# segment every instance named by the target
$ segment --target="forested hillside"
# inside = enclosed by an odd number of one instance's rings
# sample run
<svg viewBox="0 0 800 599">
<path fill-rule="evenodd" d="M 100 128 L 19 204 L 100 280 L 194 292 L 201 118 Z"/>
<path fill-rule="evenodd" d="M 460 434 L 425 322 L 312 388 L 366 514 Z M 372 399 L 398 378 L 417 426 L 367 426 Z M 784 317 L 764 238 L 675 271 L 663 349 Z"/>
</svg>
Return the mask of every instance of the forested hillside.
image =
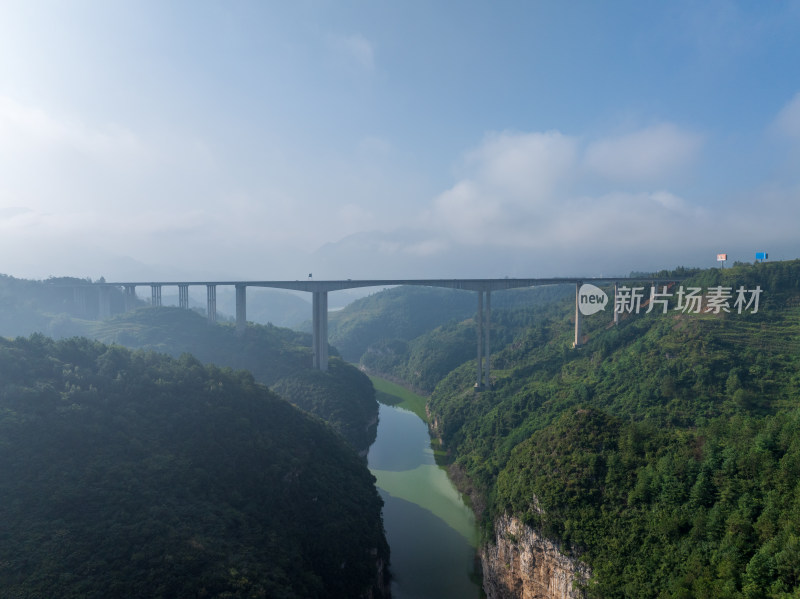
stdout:
<svg viewBox="0 0 800 599">
<path fill-rule="evenodd" d="M 125 312 L 125 300 L 119 288 L 109 288 L 109 298 L 114 318 L 97 321 L 99 291 L 90 280 L 66 277 L 35 281 L 0 275 L 0 337 L 26 336 L 36 332 L 55 338 L 83 336 L 136 349 L 151 349 L 177 357 L 188 351 L 205 363 L 250 370 L 259 382 L 279 388 L 291 402 L 325 420 L 349 441 L 358 452 L 365 453 L 375 436 L 378 407 L 369 380 L 350 367 L 340 364 L 334 357 L 329 373 L 319 373 L 311 369 L 310 335 L 271 325 L 249 324 L 243 336 L 239 335 L 231 323 L 221 322 L 211 325 L 199 312 L 172 307 L 149 308 L 141 299 L 137 301 L 138 308 Z M 256 289 L 250 294 L 248 312 L 265 315 L 276 311 L 297 316 L 298 305 L 305 304 L 300 298 L 274 290 Z M 331 347 L 331 355 L 338 356 L 336 350 Z"/>
<path fill-rule="evenodd" d="M 454 370 L 436 388 L 429 403 L 431 418 L 453 460 L 453 468 L 469 480 L 488 535 L 496 516 L 512 514 L 559 543 L 563 552 L 579 557 L 591 566 L 593 577 L 586 591 L 593 597 L 795 597 L 800 595 L 800 260 L 698 272 L 680 284 L 708 291 L 715 286 L 731 287 L 730 312 L 707 310 L 705 302 L 699 314 L 678 309 L 674 294 L 667 310 L 626 314 L 619 326 L 611 326 L 611 311 L 585 318 L 586 346 L 571 350 L 575 300 L 563 302 L 560 316 L 544 318 L 493 357 L 493 388 L 478 394 L 473 391 L 474 360 Z M 759 309 L 738 313 L 733 304 L 738 286 L 762 290 Z"/>
<path fill-rule="evenodd" d="M 439 382 L 464 362 L 475 360 L 477 332 L 474 317 L 459 321 L 451 321 L 408 341 L 402 339 L 380 340 L 369 346 L 361 358 L 360 365 L 369 371 L 391 379 L 402 381 L 405 385 L 426 395 L 430 394 Z M 502 348 L 514 342 L 526 329 L 539 326 L 547 317 L 558 314 L 560 309 L 555 299 L 545 298 L 524 308 L 494 309 L 491 316 L 491 347 Z M 564 297 L 560 290 L 554 291 L 554 297 Z"/>
<path fill-rule="evenodd" d="M 117 343 L 133 348 L 150 349 L 176 356 L 189 352 L 203 362 L 251 371 L 257 381 L 272 387 L 291 402 L 325 420 L 360 452 L 364 452 L 374 439 L 378 407 L 370 380 L 355 368 L 338 359 L 333 348 L 329 371 L 322 372 L 311 369 L 310 335 L 270 325 L 249 325 L 241 335 L 232 324 L 209 325 L 203 316 L 193 311 L 177 308 L 161 307 L 138 309 L 92 325 L 88 332 L 91 336 L 108 343 Z"/>
<path fill-rule="evenodd" d="M 355 301 L 340 311 L 330 314 L 330 339 L 347 361 L 358 362 L 366 354 L 382 354 L 388 347 L 388 353 L 399 353 L 399 358 L 392 358 L 392 368 L 409 357 L 403 353 L 409 351 L 408 342 L 428 333 L 434 328 L 471 318 L 476 312 L 477 302 L 476 293 L 460 290 L 408 286 L 388 289 Z M 542 306 L 565 297 L 574 291 L 571 285 L 558 285 L 529 289 L 515 289 L 492 295 L 492 305 L 494 309 L 506 310 Z"/>
<path fill-rule="evenodd" d="M 389 560 L 380 517 L 381 502 L 365 464 L 334 433 L 255 382 L 249 373 L 205 366 L 188 354 L 176 359 L 75 338 L 58 342 L 38 336 L 0 342 L 0 597 L 359 597 L 377 589 L 384 582 L 377 566 Z"/>
<path fill-rule="evenodd" d="M 95 322 L 87 333 L 93 337 L 106 343 L 114 343 L 135 349 L 148 349 L 176 356 L 189 352 L 202 361 L 249 370 L 259 381 L 268 385 L 296 371 L 308 368 L 311 362 L 310 346 L 311 342 L 310 335 L 270 325 L 250 325 L 242 335 L 238 333 L 233 325 L 227 323 L 209 324 L 204 316 L 194 311 L 171 307 L 147 307 L 116 315 L 108 320 Z"/>
<path fill-rule="evenodd" d="M 39 332 L 57 338 L 85 334 L 86 327 L 100 315 L 100 285 L 106 281 L 103 277 L 97 280 L 74 277 L 53 277 L 43 280 L 22 279 L 0 273 L 0 335 L 11 337 Z M 311 306 L 308 300 L 285 290 L 255 287 L 250 287 L 247 294 L 247 314 L 250 321 L 263 324 L 290 327 L 303 323 L 311 312 Z M 119 314 L 127 309 L 149 305 L 150 289 L 148 285 L 139 285 L 136 298 L 125 298 L 122 287 L 106 287 L 112 314 Z M 217 321 L 232 320 L 235 310 L 235 290 L 232 285 L 218 285 L 216 295 Z M 191 286 L 190 290 L 189 307 L 206 312 L 206 289 L 202 286 Z M 177 306 L 179 302 L 177 286 L 167 285 L 162 288 L 162 301 L 164 306 Z"/>
<path fill-rule="evenodd" d="M 45 281 L 36 281 L 16 278 L 6 275 L 0 275 L 0 335 L 8 337 L 25 336 L 38 332 L 56 338 L 84 335 L 99 311 L 97 290 L 90 287 L 92 281 L 71 277 L 51 278 Z M 120 290 L 114 289 L 108 292 L 112 310 L 119 312 L 124 311 L 124 299 Z M 91 290 L 87 293 L 75 292 L 74 286 L 85 286 Z"/>
</svg>

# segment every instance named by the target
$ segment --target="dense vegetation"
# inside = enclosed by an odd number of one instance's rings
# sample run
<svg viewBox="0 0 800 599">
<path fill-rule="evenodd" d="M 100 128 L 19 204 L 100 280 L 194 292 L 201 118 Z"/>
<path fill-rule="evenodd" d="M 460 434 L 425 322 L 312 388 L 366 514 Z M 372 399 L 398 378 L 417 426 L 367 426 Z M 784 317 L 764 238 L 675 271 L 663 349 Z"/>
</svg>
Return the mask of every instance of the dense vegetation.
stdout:
<svg viewBox="0 0 800 599">
<path fill-rule="evenodd" d="M 546 318 L 526 331 L 526 335 L 493 356 L 494 389 L 476 395 L 472 389 L 474 361 L 455 369 L 435 388 L 429 408 L 457 469 L 468 474 L 477 498 L 485 503 L 484 520 L 488 529 L 495 514 L 512 513 L 560 543 L 563 551 L 577 555 L 590 564 L 594 575 L 587 592 L 594 597 L 800 597 L 800 261 L 700 271 L 681 284 L 706 289 L 719 285 L 763 289 L 758 313 L 682 313 L 671 303 L 669 313 L 631 314 L 616 327 L 610 326 L 611 313 L 585 318 L 588 343 L 577 351 L 570 348 L 574 302 L 565 302 L 560 317 Z"/>
<path fill-rule="evenodd" d="M 408 286 L 388 289 L 353 302 L 343 309 L 330 315 L 330 339 L 346 360 L 362 363 L 382 374 L 401 376 L 395 369 L 403 369 L 408 361 L 428 361 L 424 356 L 414 356 L 418 347 L 431 349 L 451 366 L 448 370 L 438 369 L 443 375 L 460 363 L 450 350 L 458 350 L 463 346 L 453 338 L 470 334 L 462 330 L 454 331 L 455 324 L 473 317 L 477 306 L 476 293 L 468 291 Z M 568 284 L 527 289 L 518 289 L 492 294 L 492 306 L 494 310 L 509 310 L 544 305 L 573 293 L 574 289 Z M 429 335 L 431 330 L 445 325 L 445 330 L 431 344 L 424 341 L 409 345 L 412 340 Z M 435 376 L 425 377 L 425 384 L 430 385 Z M 447 345 L 447 349 L 442 348 L 443 343 Z M 420 383 L 420 389 L 427 388 Z M 412 362 L 408 367 L 415 368 Z"/>
<path fill-rule="evenodd" d="M 364 455 L 376 438 L 378 420 L 376 394 L 370 379 L 357 369 L 335 357 L 330 359 L 328 372 L 311 369 L 304 369 L 279 379 L 271 388 L 293 404 L 325 420 L 357 449 Z"/>
<path fill-rule="evenodd" d="M 310 299 L 305 299 L 284 290 L 264 288 L 247 288 L 247 316 L 250 321 L 263 324 L 269 323 L 283 327 L 294 327 L 300 325 L 307 320 L 312 309 Z M 231 291 L 230 313 L 235 315 L 235 290 Z M 218 300 L 224 297 L 222 291 L 225 287 L 219 288 Z"/>
<path fill-rule="evenodd" d="M 464 291 L 418 287 L 396 287 L 356 300 L 341 310 L 329 315 L 329 333 L 331 343 L 337 347 L 344 358 L 351 362 L 357 362 L 372 343 L 396 339 L 411 339 L 453 318 L 464 318 L 475 312 L 475 295 Z"/>
<path fill-rule="evenodd" d="M 0 274 L 0 334 L 7 336 L 24 336 L 38 332 L 57 338 L 88 334 L 86 330 L 100 315 L 100 284 L 106 283 L 103 277 L 95 281 L 74 277 L 51 277 L 45 280 L 31 280 Z M 295 326 L 304 322 L 311 312 L 310 301 L 287 291 L 268 288 L 250 287 L 247 291 L 247 314 L 250 321 L 264 324 L 271 323 L 278 326 Z M 126 297 L 121 287 L 105 287 L 104 291 L 108 296 L 111 314 L 120 314 L 129 309 L 149 305 L 150 288 L 146 285 L 137 286 L 137 298 Z M 235 291 L 232 285 L 218 285 L 217 290 L 217 321 L 231 321 L 235 312 Z M 192 286 L 189 301 L 191 307 L 205 314 L 206 306 L 204 286 Z M 178 287 L 173 285 L 161 288 L 163 305 L 178 305 Z M 194 299 L 200 292 L 203 297 L 201 302 Z"/>
<path fill-rule="evenodd" d="M 249 373 L 205 366 L 188 354 L 176 359 L 75 338 L 58 342 L 38 336 L 0 343 L 0 597 L 358 597 L 375 588 L 377 560 L 389 558 L 380 516 L 381 502 L 365 464 L 334 433 L 255 382 Z"/>
<path fill-rule="evenodd" d="M 194 311 L 171 307 L 151 308 L 147 307 L 117 315 L 108 320 L 94 323 L 89 335 L 103 342 L 120 344 L 133 349 L 148 349 L 176 356 L 189 352 L 202 361 L 249 370 L 259 381 L 270 386 L 281 378 L 297 371 L 309 368 L 311 364 L 310 335 L 270 325 L 250 325 L 241 334 L 229 323 L 209 324 L 204 316 Z"/>
<path fill-rule="evenodd" d="M 463 321 L 451 321 L 409 341 L 400 339 L 382 340 L 369 346 L 361 359 L 361 365 L 368 371 L 399 381 L 421 393 L 430 394 L 439 382 L 460 365 L 475 358 L 477 333 L 474 317 Z M 491 347 L 501 348 L 513 343 L 527 328 L 539 325 L 546 316 L 557 313 L 556 302 L 546 297 L 527 308 L 493 309 L 491 317 Z"/>
<path fill-rule="evenodd" d="M 365 452 L 374 439 L 378 407 L 369 379 L 355 368 L 332 357 L 329 372 L 311 370 L 310 335 L 270 325 L 250 325 L 240 334 L 231 323 L 209 325 L 204 316 L 190 310 L 168 307 L 137 309 L 94 324 L 88 333 L 104 342 L 117 343 L 133 348 L 150 349 L 177 356 L 188 351 L 203 362 L 251 371 L 256 380 L 271 387 L 291 402 L 325 420 L 360 452 Z"/>
<path fill-rule="evenodd" d="M 97 290 L 91 287 L 91 281 L 72 277 L 51 278 L 45 281 L 35 281 L 20 279 L 6 275 L 0 275 L 0 335 L 9 337 L 26 336 L 36 332 L 59 338 L 85 334 L 91 319 L 95 318 L 99 311 Z M 124 311 L 124 298 L 118 288 L 108 292 L 112 310 L 119 312 Z"/>
</svg>

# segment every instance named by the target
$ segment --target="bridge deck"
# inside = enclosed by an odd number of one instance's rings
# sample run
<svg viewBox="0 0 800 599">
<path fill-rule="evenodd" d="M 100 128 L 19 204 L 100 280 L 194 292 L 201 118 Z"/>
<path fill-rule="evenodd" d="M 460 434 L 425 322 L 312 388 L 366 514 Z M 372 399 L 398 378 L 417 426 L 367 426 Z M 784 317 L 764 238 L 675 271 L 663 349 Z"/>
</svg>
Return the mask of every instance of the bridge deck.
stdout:
<svg viewBox="0 0 800 599">
<path fill-rule="evenodd" d="M 161 306 L 161 288 L 165 286 L 176 286 L 179 290 L 179 303 L 182 308 L 189 308 L 188 286 L 207 286 L 207 310 L 209 322 L 216 322 L 216 286 L 234 286 L 236 290 L 236 328 L 242 332 L 246 329 L 246 287 L 274 288 L 312 293 L 312 325 L 313 367 L 327 371 L 328 359 L 328 292 L 357 288 L 398 286 L 409 285 L 467 290 L 478 293 L 478 309 L 476 321 L 478 331 L 477 350 L 477 389 L 489 384 L 491 292 L 512 289 L 551 285 L 576 284 L 575 347 L 581 345 L 581 316 L 578 310 L 577 288 L 584 283 L 602 284 L 617 284 L 627 282 L 648 282 L 654 285 L 677 281 L 681 277 L 668 279 L 649 277 L 556 277 L 552 278 L 453 279 L 312 280 L 278 281 L 159 281 L 86 283 L 82 285 L 71 285 L 79 288 L 96 287 L 100 295 L 100 316 L 108 318 L 111 314 L 108 290 L 113 287 L 125 287 L 126 298 L 135 296 L 135 289 L 139 286 L 151 286 L 152 305 Z M 482 362 L 485 357 L 486 363 L 485 374 L 482 373 Z"/>
<path fill-rule="evenodd" d="M 357 288 L 411 285 L 459 289 L 474 291 L 493 291 L 549 285 L 587 283 L 609 284 L 622 281 L 639 282 L 643 281 L 654 282 L 673 282 L 676 278 L 665 279 L 648 277 L 557 277 L 555 278 L 511 278 L 489 279 L 387 279 L 365 280 L 306 280 L 284 281 L 153 281 L 131 282 L 107 282 L 100 285 L 120 287 L 127 286 L 209 286 L 235 286 L 275 288 L 308 292 L 326 292 Z"/>
</svg>

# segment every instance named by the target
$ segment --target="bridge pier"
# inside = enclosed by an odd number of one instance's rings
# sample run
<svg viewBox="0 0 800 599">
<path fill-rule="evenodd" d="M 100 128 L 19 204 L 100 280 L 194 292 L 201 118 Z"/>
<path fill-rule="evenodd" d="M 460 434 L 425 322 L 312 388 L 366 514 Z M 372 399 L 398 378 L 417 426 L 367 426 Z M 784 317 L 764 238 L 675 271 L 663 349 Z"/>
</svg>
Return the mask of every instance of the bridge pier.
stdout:
<svg viewBox="0 0 800 599">
<path fill-rule="evenodd" d="M 154 307 L 158 307 L 162 306 L 162 297 L 161 290 L 162 286 L 159 284 L 151 284 L 151 305 Z"/>
<path fill-rule="evenodd" d="M 189 284 L 178 284 L 179 300 L 179 307 L 185 309 L 189 309 L 189 297 L 188 292 Z"/>
<path fill-rule="evenodd" d="M 235 284 L 236 294 L 236 325 L 237 333 L 241 335 L 246 329 L 247 324 L 246 317 L 246 285 L 240 284 Z"/>
<path fill-rule="evenodd" d="M 130 311 L 135 307 L 136 303 L 136 285 L 126 284 L 124 287 L 124 293 L 125 311 Z"/>
<path fill-rule="evenodd" d="M 207 317 L 209 323 L 215 323 L 217 319 L 216 304 L 216 285 L 212 284 L 207 284 Z"/>
<path fill-rule="evenodd" d="M 79 314 L 84 317 L 87 315 L 86 291 L 85 287 L 77 287 L 73 287 L 73 300 Z"/>
<path fill-rule="evenodd" d="M 111 318 L 111 288 L 106 286 L 100 286 L 98 289 L 98 320 L 105 320 Z"/>
<path fill-rule="evenodd" d="M 491 387 L 490 378 L 490 332 L 491 310 L 491 290 L 486 290 L 485 313 L 485 321 L 484 325 L 485 335 L 485 345 L 484 349 L 485 363 L 485 379 L 484 383 L 486 388 Z"/>
<path fill-rule="evenodd" d="M 482 361 L 483 341 L 483 291 L 478 291 L 478 301 L 476 317 L 477 335 L 477 376 L 475 386 L 476 390 L 482 388 L 483 365 Z"/>
<path fill-rule="evenodd" d="M 126 310 L 136 306 L 136 286 L 151 286 L 152 306 L 162 306 L 161 289 L 162 285 L 179 286 L 179 302 L 182 307 L 188 307 L 188 287 L 194 285 L 207 287 L 207 316 L 210 323 L 217 321 L 216 290 L 217 285 L 236 285 L 236 322 L 238 331 L 246 329 L 246 286 L 286 289 L 313 293 L 313 368 L 325 371 L 329 365 L 328 326 L 328 292 L 365 287 L 404 285 L 413 285 L 474 291 L 478 292 L 478 309 L 476 317 L 477 338 L 476 343 L 477 355 L 475 387 L 477 391 L 490 386 L 491 290 L 497 291 L 543 285 L 576 284 L 576 302 L 574 347 L 581 347 L 583 339 L 579 291 L 584 281 L 607 285 L 614 283 L 616 297 L 619 282 L 638 282 L 644 279 L 629 277 L 600 278 L 583 279 L 567 278 L 532 279 L 430 279 L 321 281 L 313 280 L 278 281 L 196 282 L 127 282 L 107 283 L 108 287 L 124 287 Z M 74 310 L 89 318 L 87 302 L 94 299 L 87 290 L 88 285 L 74 285 Z M 620 317 L 615 305 L 614 324 L 619 323 Z"/>
<path fill-rule="evenodd" d="M 313 367 L 319 370 L 327 371 L 328 367 L 328 302 L 327 291 L 314 291 L 312 294 L 312 334 L 313 356 Z"/>
<path fill-rule="evenodd" d="M 477 371 L 476 382 L 474 386 L 476 390 L 490 387 L 490 326 L 491 304 L 491 293 L 489 289 L 485 291 L 486 296 L 485 309 L 484 306 L 484 291 L 478 290 L 478 302 L 476 318 L 477 332 Z"/>
<path fill-rule="evenodd" d="M 618 293 L 618 287 L 619 283 L 615 281 L 614 284 L 613 310 L 613 322 L 615 326 L 619 324 L 619 317 L 620 315 L 618 311 L 617 312 L 616 300 Z"/>
<path fill-rule="evenodd" d="M 582 327 L 581 313 L 579 308 L 580 302 L 580 289 L 582 285 L 581 281 L 576 282 L 575 307 L 575 327 L 573 348 L 581 347 L 582 343 L 581 340 L 582 334 L 581 325 Z"/>
</svg>

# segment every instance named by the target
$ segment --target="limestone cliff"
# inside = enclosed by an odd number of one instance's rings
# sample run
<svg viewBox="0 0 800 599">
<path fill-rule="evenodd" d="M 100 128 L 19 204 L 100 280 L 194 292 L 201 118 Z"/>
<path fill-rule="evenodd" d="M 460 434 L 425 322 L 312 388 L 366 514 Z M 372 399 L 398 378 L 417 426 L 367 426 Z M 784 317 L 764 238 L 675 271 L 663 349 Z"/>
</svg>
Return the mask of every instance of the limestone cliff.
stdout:
<svg viewBox="0 0 800 599">
<path fill-rule="evenodd" d="M 495 541 L 481 548 L 481 557 L 483 572 L 483 585 L 489 599 L 579 599 L 585 596 L 573 583 L 585 583 L 591 574 L 588 566 L 574 558 L 568 557 L 560 553 L 556 545 L 513 516 L 503 515 L 495 521 Z"/>
<path fill-rule="evenodd" d="M 390 577 L 386 561 L 381 557 L 379 557 L 377 549 L 373 549 L 372 553 L 376 560 L 376 576 L 374 586 L 362 595 L 360 599 L 391 599 L 390 581 Z"/>
</svg>

